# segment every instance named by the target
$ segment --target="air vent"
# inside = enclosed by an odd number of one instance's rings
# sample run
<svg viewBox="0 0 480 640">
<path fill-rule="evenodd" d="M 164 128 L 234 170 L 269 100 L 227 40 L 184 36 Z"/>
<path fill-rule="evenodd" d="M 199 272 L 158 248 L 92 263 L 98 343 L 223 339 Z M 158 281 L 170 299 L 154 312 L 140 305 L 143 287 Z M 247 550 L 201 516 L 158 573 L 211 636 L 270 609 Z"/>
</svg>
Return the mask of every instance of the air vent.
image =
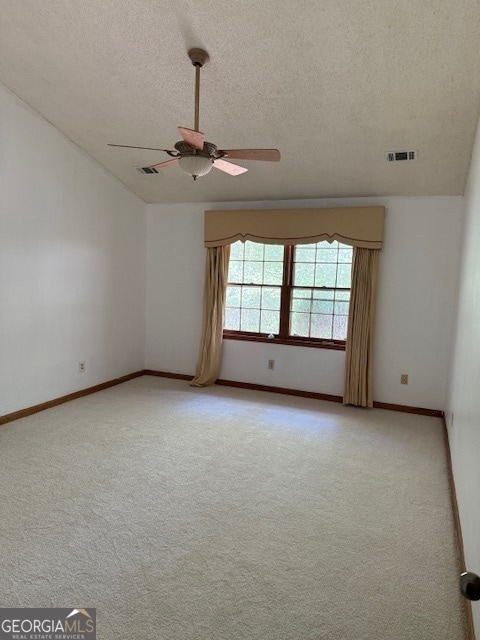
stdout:
<svg viewBox="0 0 480 640">
<path fill-rule="evenodd" d="M 137 167 L 137 172 L 141 174 L 157 174 L 159 173 L 155 168 L 149 167 Z"/>
<path fill-rule="evenodd" d="M 413 161 L 417 159 L 417 150 L 406 150 L 404 151 L 391 151 L 386 153 L 386 157 L 388 162 Z"/>
</svg>

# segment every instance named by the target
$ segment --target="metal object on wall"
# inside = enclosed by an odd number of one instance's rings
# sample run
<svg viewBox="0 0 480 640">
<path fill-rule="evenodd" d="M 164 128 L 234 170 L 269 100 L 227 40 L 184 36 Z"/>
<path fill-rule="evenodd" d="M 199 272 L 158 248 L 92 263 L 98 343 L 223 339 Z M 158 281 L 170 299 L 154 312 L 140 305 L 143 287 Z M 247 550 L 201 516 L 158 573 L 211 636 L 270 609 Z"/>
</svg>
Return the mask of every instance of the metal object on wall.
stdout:
<svg viewBox="0 0 480 640">
<path fill-rule="evenodd" d="M 480 600 L 480 577 L 474 573 L 470 572 L 463 572 L 460 577 L 460 589 L 463 596 L 468 599 L 474 601 Z"/>
</svg>

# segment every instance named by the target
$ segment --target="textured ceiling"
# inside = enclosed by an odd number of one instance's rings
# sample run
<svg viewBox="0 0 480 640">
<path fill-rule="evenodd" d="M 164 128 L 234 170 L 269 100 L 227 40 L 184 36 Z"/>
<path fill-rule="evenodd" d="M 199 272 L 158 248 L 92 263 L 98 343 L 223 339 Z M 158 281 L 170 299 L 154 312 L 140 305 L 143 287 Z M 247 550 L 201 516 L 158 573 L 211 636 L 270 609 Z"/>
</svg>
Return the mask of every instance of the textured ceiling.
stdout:
<svg viewBox="0 0 480 640">
<path fill-rule="evenodd" d="M 480 104 L 480 6 L 477 0 L 245 0 L 234 2 L 213 0 L 44 0 L 39 2 L 0 0 L 0 81 L 36 110 L 147 202 L 225 201 L 349 196 L 463 194 Z M 283 155 L 280 163 L 240 162 L 250 170 L 237 178 L 215 170 L 195 183 L 176 166 L 164 169 L 158 176 L 140 176 L 134 168 L 169 159 L 161 152 L 125 150 L 106 147 L 108 142 L 169 148 L 180 138 L 175 126 L 193 127 L 194 70 L 185 52 L 194 45 L 206 48 L 212 59 L 203 69 L 199 127 L 219 148 L 278 147 Z M 418 161 L 410 163 L 386 164 L 385 150 L 418 149 Z"/>
</svg>

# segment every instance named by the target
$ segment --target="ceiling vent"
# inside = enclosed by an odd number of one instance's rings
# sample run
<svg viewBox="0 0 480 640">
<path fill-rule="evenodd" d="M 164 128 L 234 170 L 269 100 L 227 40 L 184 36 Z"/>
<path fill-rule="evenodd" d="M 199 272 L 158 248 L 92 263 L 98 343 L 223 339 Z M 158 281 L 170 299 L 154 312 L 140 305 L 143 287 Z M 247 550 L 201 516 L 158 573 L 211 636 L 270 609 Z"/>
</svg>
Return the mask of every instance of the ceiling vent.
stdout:
<svg viewBox="0 0 480 640">
<path fill-rule="evenodd" d="M 137 172 L 143 175 L 146 174 L 157 174 L 159 173 L 155 168 L 151 167 L 137 167 Z"/>
<path fill-rule="evenodd" d="M 386 157 L 388 162 L 413 161 L 417 159 L 417 150 L 403 150 L 401 151 L 390 151 L 386 153 Z"/>
</svg>

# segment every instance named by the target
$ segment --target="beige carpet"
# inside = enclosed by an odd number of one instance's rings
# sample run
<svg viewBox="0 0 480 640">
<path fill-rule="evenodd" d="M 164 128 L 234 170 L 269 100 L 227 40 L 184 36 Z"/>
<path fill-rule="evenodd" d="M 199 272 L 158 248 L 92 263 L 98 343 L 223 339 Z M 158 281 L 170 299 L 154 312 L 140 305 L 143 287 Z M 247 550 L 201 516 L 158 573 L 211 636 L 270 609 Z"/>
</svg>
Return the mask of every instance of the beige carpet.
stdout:
<svg viewBox="0 0 480 640">
<path fill-rule="evenodd" d="M 98 640 L 425 640 L 464 640 L 463 606 L 457 591 L 458 575 L 441 420 L 378 410 L 362 410 L 311 400 L 227 388 L 193 389 L 186 382 L 145 377 L 0 427 L 0 606 L 97 607 Z"/>
</svg>

